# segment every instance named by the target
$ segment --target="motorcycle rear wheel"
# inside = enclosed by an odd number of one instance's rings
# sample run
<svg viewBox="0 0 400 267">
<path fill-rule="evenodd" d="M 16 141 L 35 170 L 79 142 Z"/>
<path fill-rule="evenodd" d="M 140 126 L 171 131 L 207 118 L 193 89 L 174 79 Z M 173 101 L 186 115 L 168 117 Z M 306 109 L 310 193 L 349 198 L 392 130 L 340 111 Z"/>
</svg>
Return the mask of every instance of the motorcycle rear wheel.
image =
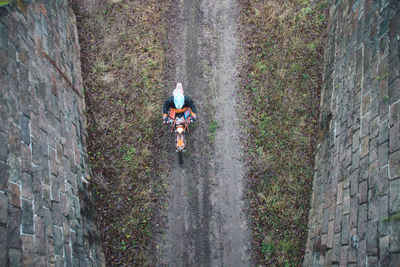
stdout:
<svg viewBox="0 0 400 267">
<path fill-rule="evenodd" d="M 182 165 L 183 163 L 183 151 L 178 151 L 179 164 Z"/>
</svg>

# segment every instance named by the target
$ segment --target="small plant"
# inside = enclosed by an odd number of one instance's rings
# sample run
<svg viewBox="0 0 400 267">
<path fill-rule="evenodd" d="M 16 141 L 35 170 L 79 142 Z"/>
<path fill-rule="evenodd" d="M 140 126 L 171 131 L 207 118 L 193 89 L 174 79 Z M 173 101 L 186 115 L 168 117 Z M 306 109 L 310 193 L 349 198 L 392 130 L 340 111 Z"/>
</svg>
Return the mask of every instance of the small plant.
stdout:
<svg viewBox="0 0 400 267">
<path fill-rule="evenodd" d="M 400 221 L 400 212 L 398 212 L 388 217 L 386 217 L 382 219 L 383 222 L 394 221 Z"/>
<path fill-rule="evenodd" d="M 217 122 L 213 120 L 210 124 L 208 130 L 211 134 L 215 134 L 217 129 L 218 129 L 219 126 L 218 126 Z"/>
<path fill-rule="evenodd" d="M 0 7 L 2 7 L 10 3 L 10 1 L 8 1 L 0 0 Z"/>
</svg>

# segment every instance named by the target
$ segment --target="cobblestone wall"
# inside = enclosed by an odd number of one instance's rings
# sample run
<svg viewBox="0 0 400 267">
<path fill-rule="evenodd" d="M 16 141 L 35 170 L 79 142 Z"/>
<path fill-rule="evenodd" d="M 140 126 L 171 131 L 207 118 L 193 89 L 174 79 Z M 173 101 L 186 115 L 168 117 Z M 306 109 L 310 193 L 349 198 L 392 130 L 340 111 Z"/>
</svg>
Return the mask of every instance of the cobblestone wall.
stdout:
<svg viewBox="0 0 400 267">
<path fill-rule="evenodd" d="M 325 86 L 321 102 L 322 109 L 321 124 L 324 134 L 316 159 L 312 199 L 309 217 L 309 231 L 304 266 L 400 266 L 400 95 L 399 58 L 400 2 L 396 0 L 337 0 L 331 1 L 329 32 L 329 38 L 325 61 Z"/>
<path fill-rule="evenodd" d="M 100 237 L 96 222 L 96 211 L 85 183 L 90 173 L 87 160 L 84 103 L 82 96 L 82 84 L 79 49 L 74 14 L 66 0 L 14 0 L 12 5 L 0 8 L 0 199 L 0 266 L 104 266 L 104 257 L 102 253 Z"/>
</svg>

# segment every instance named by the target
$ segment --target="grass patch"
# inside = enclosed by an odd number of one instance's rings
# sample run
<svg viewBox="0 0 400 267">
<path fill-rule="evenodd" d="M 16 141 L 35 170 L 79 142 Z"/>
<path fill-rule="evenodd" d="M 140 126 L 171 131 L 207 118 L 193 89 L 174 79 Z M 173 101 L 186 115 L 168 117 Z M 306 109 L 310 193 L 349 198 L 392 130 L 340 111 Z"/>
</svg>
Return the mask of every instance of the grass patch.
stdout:
<svg viewBox="0 0 400 267">
<path fill-rule="evenodd" d="M 159 0 L 137 1 L 119 0 L 102 0 L 94 2 L 95 8 L 90 12 L 86 11 L 83 1 L 73 0 L 73 4 L 76 13 L 80 38 L 82 64 L 88 124 L 88 147 L 93 174 L 93 186 L 100 215 L 103 245 L 108 266 L 150 266 L 154 245 L 151 238 L 152 230 L 152 219 L 159 204 L 160 195 L 164 194 L 166 185 L 158 178 L 165 165 L 160 158 L 162 154 L 164 135 L 169 134 L 162 128 L 160 117 L 162 104 L 167 93 L 163 83 L 163 71 L 166 37 L 166 24 L 164 20 L 168 7 L 168 2 Z"/>
<path fill-rule="evenodd" d="M 319 115 L 319 104 L 322 76 L 323 49 L 327 20 L 327 1 L 291 0 L 274 0 L 268 1 L 246 0 L 242 2 L 241 29 L 242 39 L 245 45 L 246 62 L 241 75 L 242 98 L 247 107 L 252 106 L 245 113 L 249 138 L 248 147 L 248 196 L 251 212 L 253 246 L 256 252 L 258 264 L 265 266 L 298 266 L 302 264 L 305 249 L 309 204 L 312 190 L 313 167 Z"/>
</svg>

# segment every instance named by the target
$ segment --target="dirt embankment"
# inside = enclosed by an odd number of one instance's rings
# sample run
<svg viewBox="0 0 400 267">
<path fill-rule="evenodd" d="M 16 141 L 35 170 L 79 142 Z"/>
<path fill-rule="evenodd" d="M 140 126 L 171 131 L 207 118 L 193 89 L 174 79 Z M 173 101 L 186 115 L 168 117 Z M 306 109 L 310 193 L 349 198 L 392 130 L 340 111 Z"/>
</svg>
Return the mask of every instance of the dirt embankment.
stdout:
<svg viewBox="0 0 400 267">
<path fill-rule="evenodd" d="M 306 241 L 307 219 L 311 196 L 315 147 L 318 135 L 319 98 L 322 85 L 322 67 L 327 18 L 328 1 L 290 0 L 276 0 L 268 1 L 246 0 L 242 1 L 241 30 L 244 52 L 245 65 L 242 71 L 242 96 L 247 105 L 244 120 L 247 124 L 247 158 L 249 163 L 248 174 L 248 196 L 251 213 L 253 247 L 257 256 L 257 263 L 267 266 L 298 266 L 302 264 Z"/>
<path fill-rule="evenodd" d="M 96 200 L 99 212 L 104 252 L 108 266 L 140 266 L 149 265 L 153 246 L 151 236 L 153 219 L 160 205 L 160 199 L 165 193 L 165 184 L 161 178 L 167 161 L 167 133 L 161 130 L 160 107 L 168 91 L 163 83 L 163 69 L 166 46 L 166 12 L 169 7 L 169 2 L 158 0 L 135 1 L 115 0 L 72 0 L 77 17 L 81 48 L 82 63 L 88 123 L 88 148 L 93 174 L 92 187 L 96 194 Z"/>
</svg>

